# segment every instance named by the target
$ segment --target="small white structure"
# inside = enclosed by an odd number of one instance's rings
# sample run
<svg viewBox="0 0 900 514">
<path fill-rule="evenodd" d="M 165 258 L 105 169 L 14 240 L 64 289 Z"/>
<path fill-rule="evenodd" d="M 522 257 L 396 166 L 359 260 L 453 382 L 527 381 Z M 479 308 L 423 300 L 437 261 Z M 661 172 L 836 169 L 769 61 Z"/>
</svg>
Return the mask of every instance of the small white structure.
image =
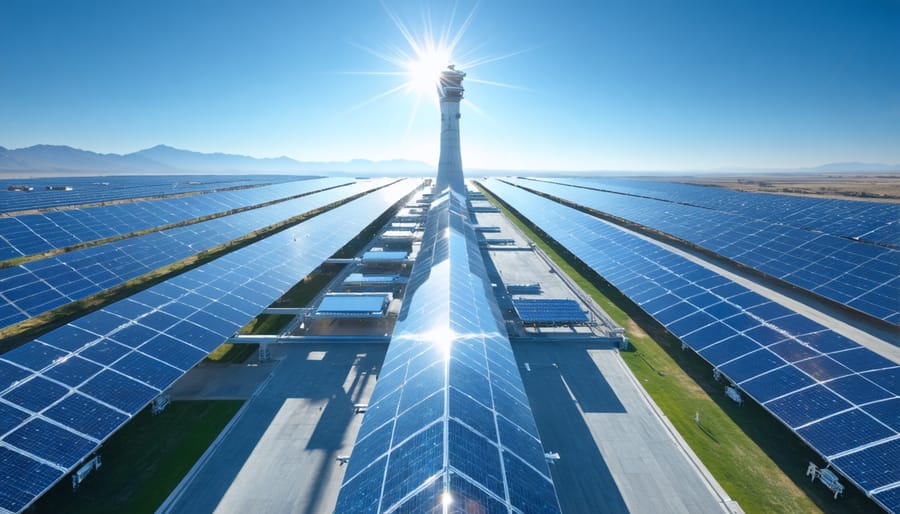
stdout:
<svg viewBox="0 0 900 514">
<path fill-rule="evenodd" d="M 840 482 L 836 474 L 828 468 L 820 468 L 814 463 L 810 462 L 807 470 L 806 475 L 811 477 L 812 482 L 817 478 L 834 493 L 834 499 L 836 499 L 843 493 L 844 487 Z"/>
<path fill-rule="evenodd" d="M 557 452 L 546 452 L 544 456 L 547 463 L 552 465 L 553 464 L 560 459 L 560 454 Z"/>
<path fill-rule="evenodd" d="M 260 343 L 258 353 L 258 362 L 267 362 L 271 360 L 271 354 L 268 343 Z"/>
<path fill-rule="evenodd" d="M 169 404 L 170 404 L 171 400 L 168 395 L 163 394 L 157 397 L 152 401 L 151 408 L 152 414 L 156 415 L 162 413 Z"/>
<path fill-rule="evenodd" d="M 102 463 L 101 459 L 99 455 L 96 455 L 79 468 L 72 476 L 72 489 L 76 490 L 83 481 L 92 471 L 101 467 Z"/>
<path fill-rule="evenodd" d="M 734 387 L 730 386 L 726 388 L 726 396 L 727 396 L 741 406 L 743 403 L 743 399 L 739 391 Z"/>
</svg>

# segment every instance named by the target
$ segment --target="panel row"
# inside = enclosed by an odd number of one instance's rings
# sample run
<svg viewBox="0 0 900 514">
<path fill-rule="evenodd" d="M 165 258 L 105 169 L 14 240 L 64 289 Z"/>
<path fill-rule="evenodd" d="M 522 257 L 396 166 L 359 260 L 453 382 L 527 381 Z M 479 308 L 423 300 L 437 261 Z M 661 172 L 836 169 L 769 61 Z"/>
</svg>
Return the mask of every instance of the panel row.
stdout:
<svg viewBox="0 0 900 514">
<path fill-rule="evenodd" d="M 69 246 L 158 227 L 290 197 L 353 182 L 349 179 L 316 179 L 290 182 L 273 185 L 230 191 L 213 192 L 183 197 L 144 200 L 103 206 L 45 212 L 37 214 L 25 214 L 13 217 L 0 217 L 0 261 L 36 254 Z"/>
<path fill-rule="evenodd" d="M 0 356 L 0 471 L 0 510 L 21 511 L 98 447 L 110 435 L 206 355 L 356 235 L 386 209 L 420 184 L 408 179 L 368 195 L 194 269 L 78 319 Z"/>
<path fill-rule="evenodd" d="M 385 184 L 389 179 L 378 179 L 358 182 L 344 187 L 322 191 L 298 198 L 194 224 L 187 225 L 90 247 L 0 270 L 0 328 L 4 327 L 125 282 L 141 275 L 300 214 Z"/>
<path fill-rule="evenodd" d="M 723 212 L 737 214 L 768 223 L 789 225 L 795 228 L 825 233 L 835 236 L 887 245 L 900 249 L 900 207 L 893 203 L 817 198 L 760 193 L 740 192 L 722 188 L 650 180 L 553 178 L 544 180 L 636 196 L 641 196 L 717 210 Z"/>
<path fill-rule="evenodd" d="M 469 223 L 465 199 L 450 193 L 438 198 L 430 209 L 421 246 L 397 324 L 350 459 L 335 511 L 340 512 L 369 513 L 394 511 L 427 512 L 440 505 L 439 495 L 443 494 L 474 512 L 559 512 L 559 506 L 526 393 L 488 281 L 473 228 Z M 448 476 L 451 483 L 449 491 L 443 487 Z"/>
<path fill-rule="evenodd" d="M 851 240 L 715 210 L 687 205 L 544 182 L 514 179 L 513 183 L 534 188 L 540 191 L 671 235 L 807 290 L 811 291 L 879 319 L 900 325 L 900 251 L 885 247 Z"/>
<path fill-rule="evenodd" d="M 754 398 L 865 492 L 897 484 L 900 472 L 894 463 L 862 457 L 876 453 L 892 454 L 900 433 L 900 368 L 897 364 L 824 327 L 708 269 L 614 225 L 497 180 L 488 180 L 483 184 L 597 272 L 709 362 L 744 393 Z M 894 504 L 887 507 L 897 511 L 900 505 Z"/>
<path fill-rule="evenodd" d="M 9 212 L 94 203 L 116 200 L 180 194 L 194 192 L 279 183 L 304 178 L 281 175 L 253 175 L 231 176 L 203 175 L 183 176 L 143 176 L 66 177 L 27 179 L 0 179 L 0 212 Z"/>
</svg>

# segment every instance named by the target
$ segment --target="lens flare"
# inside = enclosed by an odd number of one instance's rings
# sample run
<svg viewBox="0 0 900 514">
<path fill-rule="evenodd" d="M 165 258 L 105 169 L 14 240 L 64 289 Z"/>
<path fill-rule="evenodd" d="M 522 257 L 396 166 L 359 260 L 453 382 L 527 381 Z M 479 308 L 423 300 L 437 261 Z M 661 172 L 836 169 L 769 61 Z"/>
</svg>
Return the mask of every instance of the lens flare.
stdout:
<svg viewBox="0 0 900 514">
<path fill-rule="evenodd" d="M 430 94 L 435 91 L 442 71 L 451 63 L 450 51 L 445 48 L 431 47 L 417 53 L 414 59 L 408 62 L 404 65 L 408 78 L 406 85 L 408 89 L 418 94 Z"/>
</svg>

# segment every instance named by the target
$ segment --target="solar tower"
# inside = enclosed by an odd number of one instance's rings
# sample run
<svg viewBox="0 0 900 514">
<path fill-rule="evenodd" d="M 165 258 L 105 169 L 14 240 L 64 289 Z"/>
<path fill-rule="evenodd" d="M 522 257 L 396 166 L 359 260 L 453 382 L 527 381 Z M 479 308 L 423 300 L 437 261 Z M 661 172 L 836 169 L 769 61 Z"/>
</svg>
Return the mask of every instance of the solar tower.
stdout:
<svg viewBox="0 0 900 514">
<path fill-rule="evenodd" d="M 440 100 L 441 122 L 441 141 L 440 154 L 435 192 L 439 192 L 449 187 L 453 191 L 465 195 L 465 189 L 461 159 L 459 120 L 461 116 L 459 109 L 464 90 L 461 83 L 466 74 L 454 68 L 453 64 L 441 73 L 437 89 Z"/>
<path fill-rule="evenodd" d="M 441 110 L 441 146 L 438 172 L 419 253 L 395 330 L 348 464 L 335 512 L 343 513 L 442 512 L 524 513 L 528 512 L 559 513 L 559 505 L 533 417 L 485 267 L 469 213 L 461 162 L 459 125 L 464 73 L 450 66 L 442 72 L 438 88 Z"/>
</svg>

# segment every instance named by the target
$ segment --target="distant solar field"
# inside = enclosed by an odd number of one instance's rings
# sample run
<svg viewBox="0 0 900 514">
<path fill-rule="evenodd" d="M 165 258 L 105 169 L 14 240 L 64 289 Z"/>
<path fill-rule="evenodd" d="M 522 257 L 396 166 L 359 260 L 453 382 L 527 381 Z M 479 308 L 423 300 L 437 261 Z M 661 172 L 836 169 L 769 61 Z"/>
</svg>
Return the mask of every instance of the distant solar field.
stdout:
<svg viewBox="0 0 900 514">
<path fill-rule="evenodd" d="M 125 199 L 178 194 L 246 186 L 261 185 L 293 181 L 299 178 L 285 175 L 245 175 L 241 176 L 188 175 L 184 176 L 115 176 L 93 177 L 69 177 L 26 179 L 0 179 L 0 212 L 7 212 L 92 203 Z M 9 189 L 23 186 L 31 190 Z"/>
<path fill-rule="evenodd" d="M 630 186 L 627 194 L 599 190 L 597 182 L 569 180 L 570 185 L 514 178 L 511 183 L 536 190 L 670 235 L 876 318 L 900 325 L 900 231 L 900 206 L 895 204 L 830 200 L 818 200 L 812 203 L 803 198 L 744 193 L 694 186 L 671 184 L 673 191 L 664 191 L 664 201 L 647 195 L 660 193 L 661 185 L 655 184 L 641 196 L 637 193 L 638 184 Z M 685 188 L 693 188 L 692 195 Z"/>
</svg>

